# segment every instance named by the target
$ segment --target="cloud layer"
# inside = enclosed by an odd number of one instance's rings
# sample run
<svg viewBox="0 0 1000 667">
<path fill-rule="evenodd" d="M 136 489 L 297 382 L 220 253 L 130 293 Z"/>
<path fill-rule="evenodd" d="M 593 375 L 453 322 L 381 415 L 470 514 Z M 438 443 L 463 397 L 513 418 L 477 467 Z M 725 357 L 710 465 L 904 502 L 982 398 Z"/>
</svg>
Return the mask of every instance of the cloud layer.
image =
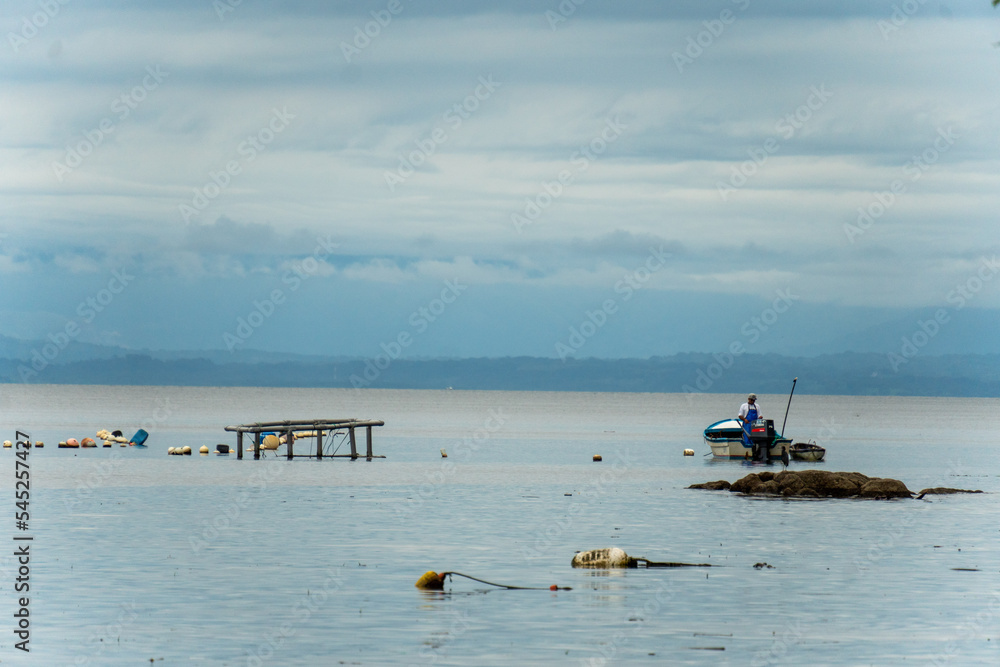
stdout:
<svg viewBox="0 0 1000 667">
<path fill-rule="evenodd" d="M 51 17 L 38 2 L 8 3 L 1 21 L 8 39 L 0 52 L 0 109 L 0 262 L 2 334 L 41 334 L 74 315 L 76 304 L 108 282 L 112 268 L 133 267 L 138 279 L 94 326 L 93 338 L 140 347 L 183 345 L 221 346 L 223 324 L 297 275 L 315 324 L 339 321 L 327 309 L 376 303 L 350 332 L 287 334 L 311 352 L 356 353 L 394 330 L 448 279 L 471 286 L 452 310 L 465 308 L 479 344 L 445 335 L 433 353 L 489 354 L 543 352 L 586 304 L 598 304 L 658 253 L 670 257 L 642 282 L 642 291 L 683 310 L 685 326 L 704 331 L 721 326 L 704 315 L 740 303 L 767 304 L 780 289 L 792 289 L 807 305 L 893 315 L 901 309 L 940 307 L 1000 249 L 994 223 L 998 202 L 998 17 L 988 6 L 911 3 L 721 2 L 635 2 L 490 3 L 489 10 L 457 2 L 282 3 L 282 8 L 221 2 L 60 5 Z M 608 329 L 602 355 L 656 354 L 710 336 L 666 334 L 662 323 L 636 334 Z M 1000 308 L 1000 290 L 987 285 L 974 296 L 976 308 Z M 262 329 L 252 344 L 281 347 L 283 338 Z M 515 313 L 558 319 L 540 331 Z M 148 313 L 141 303 L 171 303 L 169 314 Z M 743 322 L 739 313 L 722 325 L 730 333 Z M 631 327 L 661 318 L 634 316 Z"/>
</svg>

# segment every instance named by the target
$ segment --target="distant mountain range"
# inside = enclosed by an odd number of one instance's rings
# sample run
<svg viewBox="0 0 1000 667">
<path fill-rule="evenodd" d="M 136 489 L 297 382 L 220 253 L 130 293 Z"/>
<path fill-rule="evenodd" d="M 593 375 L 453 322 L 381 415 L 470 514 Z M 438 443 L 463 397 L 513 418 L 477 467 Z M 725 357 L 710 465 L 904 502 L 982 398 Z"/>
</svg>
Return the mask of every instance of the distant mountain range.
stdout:
<svg viewBox="0 0 1000 667">
<path fill-rule="evenodd" d="M 761 393 L 784 393 L 792 376 L 804 379 L 797 391 L 811 394 L 1000 397 L 1000 354 L 928 355 L 916 350 L 909 357 L 872 353 L 845 353 L 806 357 L 759 354 L 692 353 L 644 359 L 566 359 L 527 357 L 448 359 L 390 359 L 389 355 L 371 359 L 315 357 L 247 350 L 236 351 L 139 352 L 71 341 L 60 349 L 57 341 L 25 341 L 0 336 L 0 383 L 21 383 L 222 386 L 324 387 L 659 392 L 742 393 L 750 388 Z"/>
</svg>

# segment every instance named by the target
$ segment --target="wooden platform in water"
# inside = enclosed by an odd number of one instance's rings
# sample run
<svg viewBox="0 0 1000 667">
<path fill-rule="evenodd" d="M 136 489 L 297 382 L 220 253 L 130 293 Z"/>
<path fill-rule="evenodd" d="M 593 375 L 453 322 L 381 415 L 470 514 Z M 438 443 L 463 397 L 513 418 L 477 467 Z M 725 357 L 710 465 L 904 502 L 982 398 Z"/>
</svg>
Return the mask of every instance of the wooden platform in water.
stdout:
<svg viewBox="0 0 1000 667">
<path fill-rule="evenodd" d="M 372 428 L 385 425 L 382 420 L 362 420 L 354 418 L 336 419 L 294 420 L 264 422 L 226 426 L 224 430 L 237 433 L 237 459 L 243 459 L 243 434 L 251 434 L 254 442 L 254 460 L 260 459 L 261 451 L 262 433 L 283 434 L 286 439 L 286 450 L 285 457 L 289 460 L 296 458 L 348 458 L 355 460 L 362 457 L 357 450 L 356 429 L 364 428 L 366 432 L 366 453 L 363 458 L 369 460 L 386 457 L 373 455 L 372 438 Z M 324 454 L 323 447 L 324 436 L 339 433 L 347 433 L 350 443 L 350 454 Z M 302 440 L 315 438 L 315 453 L 294 454 L 295 432 L 309 432 Z"/>
</svg>

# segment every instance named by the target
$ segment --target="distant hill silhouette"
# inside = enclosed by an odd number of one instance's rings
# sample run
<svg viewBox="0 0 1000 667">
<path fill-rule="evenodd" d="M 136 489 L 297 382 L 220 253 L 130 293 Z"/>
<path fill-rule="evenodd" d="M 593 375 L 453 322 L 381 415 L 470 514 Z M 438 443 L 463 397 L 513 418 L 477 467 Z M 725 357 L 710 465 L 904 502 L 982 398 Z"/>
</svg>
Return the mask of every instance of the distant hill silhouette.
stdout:
<svg viewBox="0 0 1000 667">
<path fill-rule="evenodd" d="M 6 340 L 0 352 L 0 383 L 21 383 L 214 386 L 325 387 L 580 391 L 741 393 L 752 387 L 760 393 L 786 393 L 791 377 L 801 377 L 798 393 L 841 395 L 892 395 L 1000 397 L 1000 354 L 935 356 L 918 354 L 894 365 L 886 353 L 846 353 L 808 357 L 795 357 L 770 354 L 730 355 L 693 353 L 643 359 L 559 359 L 528 357 L 448 359 L 359 359 L 308 357 L 247 351 L 235 356 L 217 352 L 136 353 L 98 346 L 64 351 L 50 360 L 33 354 L 44 344 Z"/>
</svg>

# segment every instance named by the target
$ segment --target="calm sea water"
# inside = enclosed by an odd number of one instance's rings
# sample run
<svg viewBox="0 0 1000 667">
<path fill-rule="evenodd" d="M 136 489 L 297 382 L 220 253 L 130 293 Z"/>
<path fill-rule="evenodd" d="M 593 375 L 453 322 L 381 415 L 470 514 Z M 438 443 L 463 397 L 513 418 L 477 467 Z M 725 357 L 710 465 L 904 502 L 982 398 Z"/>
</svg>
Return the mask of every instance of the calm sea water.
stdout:
<svg viewBox="0 0 1000 667">
<path fill-rule="evenodd" d="M 14 650 L 14 454 L 0 451 L 0 479 L 8 507 L 0 569 L 0 660 L 5 664 L 64 665 L 487 665 L 583 664 L 788 665 L 1000 665 L 1000 400 L 795 396 L 785 435 L 826 445 L 828 460 L 817 464 L 792 463 L 793 470 L 815 467 L 899 478 L 914 491 L 938 485 L 982 490 L 986 493 L 892 502 L 764 499 L 685 489 L 694 482 L 737 479 L 752 470 L 739 462 L 713 462 L 700 434 L 709 423 L 735 414 L 743 396 L 644 394 L 0 385 L 0 425 L 5 440 L 24 429 L 47 448 L 31 451 L 31 654 Z M 238 460 L 233 456 L 167 457 L 168 446 L 236 444 L 224 425 L 252 421 L 336 417 L 382 418 L 374 437 L 376 461 Z M 611 546 L 654 560 L 711 562 L 711 569 L 572 570 L 574 552 Z M 128 435 L 143 424 L 151 433 L 148 448 L 56 449 L 57 441 L 121 428 Z M 421 592 L 413 584 L 427 570 L 459 572 L 490 581 L 547 590 L 502 590 L 455 576 L 444 593 Z M 781 424 L 788 396 L 760 396 L 765 414 Z M 553 583 L 573 590 L 548 591 Z"/>
</svg>

